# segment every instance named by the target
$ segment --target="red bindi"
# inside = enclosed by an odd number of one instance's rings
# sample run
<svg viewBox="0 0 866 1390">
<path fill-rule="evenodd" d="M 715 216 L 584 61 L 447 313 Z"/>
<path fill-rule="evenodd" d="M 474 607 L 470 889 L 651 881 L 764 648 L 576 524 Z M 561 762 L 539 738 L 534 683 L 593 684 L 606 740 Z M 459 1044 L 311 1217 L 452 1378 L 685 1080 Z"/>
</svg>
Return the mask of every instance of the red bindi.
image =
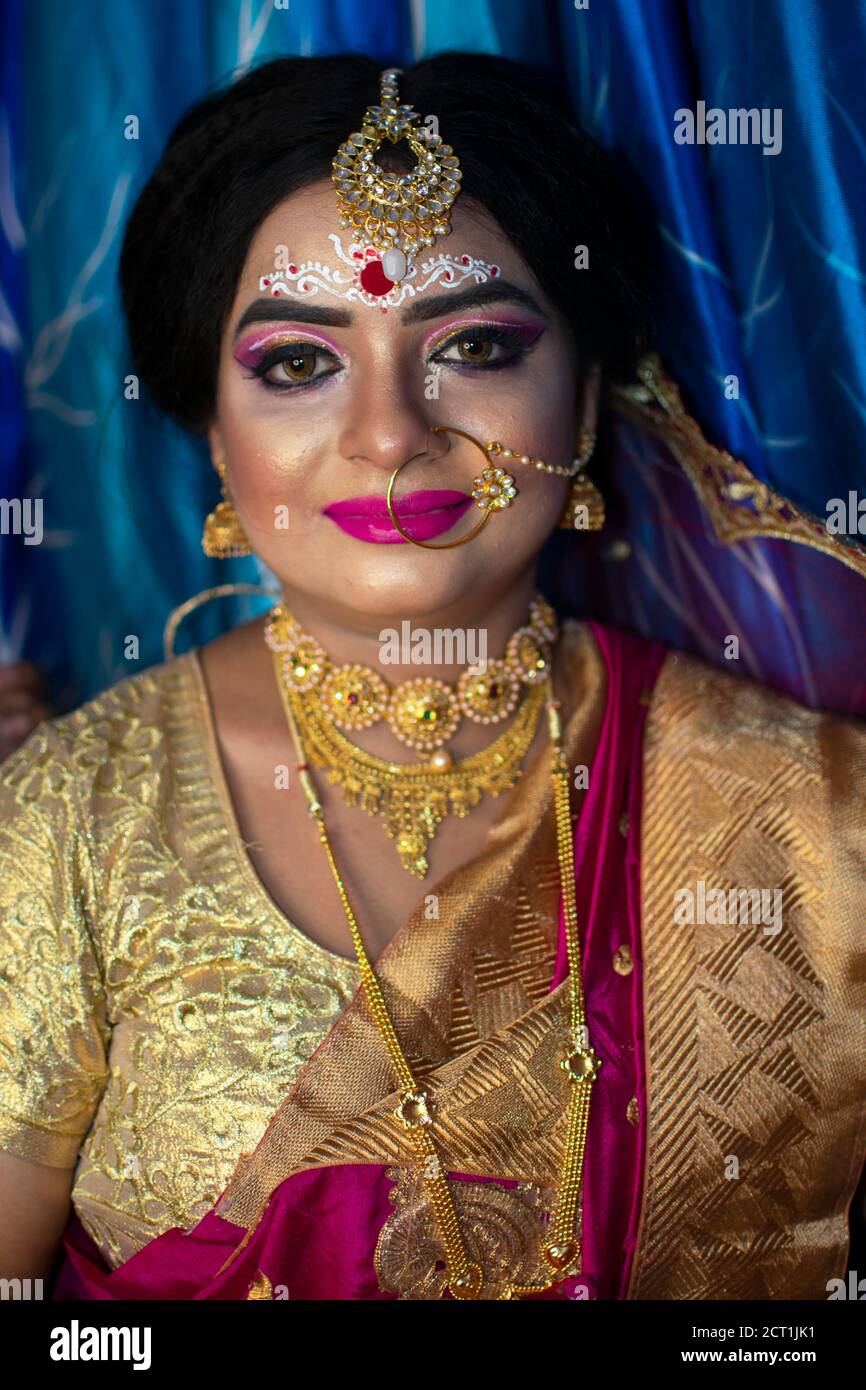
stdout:
<svg viewBox="0 0 866 1390">
<path fill-rule="evenodd" d="M 382 266 L 381 260 L 372 260 L 365 265 L 360 274 L 360 282 L 363 289 L 368 293 L 375 296 L 386 295 L 393 287 L 394 283 L 385 276 Z"/>
</svg>

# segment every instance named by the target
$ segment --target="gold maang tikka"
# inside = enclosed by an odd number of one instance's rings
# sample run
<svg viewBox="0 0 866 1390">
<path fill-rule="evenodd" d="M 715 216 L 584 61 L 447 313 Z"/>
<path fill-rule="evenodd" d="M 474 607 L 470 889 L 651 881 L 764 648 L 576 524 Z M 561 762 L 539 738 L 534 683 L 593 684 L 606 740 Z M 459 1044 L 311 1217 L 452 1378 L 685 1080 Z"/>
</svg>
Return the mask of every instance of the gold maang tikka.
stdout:
<svg viewBox="0 0 866 1390">
<path fill-rule="evenodd" d="M 361 286 L 371 296 L 384 296 L 406 276 L 414 252 L 451 233 L 450 215 L 461 186 L 462 172 L 455 152 L 436 132 L 420 124 L 421 116 L 410 106 L 399 102 L 397 82 L 401 69 L 386 69 L 380 76 L 380 104 L 367 107 L 359 129 L 340 145 L 331 165 L 341 226 L 350 227 L 380 253 L 379 259 L 367 260 L 361 275 Z M 462 435 L 485 455 L 485 465 L 474 479 L 473 496 L 483 515 L 471 531 L 459 540 L 437 544 L 415 540 L 400 524 L 391 502 L 399 467 L 390 477 L 386 501 L 392 522 L 403 537 L 420 548 L 447 549 L 467 543 L 480 533 L 493 514 L 510 506 L 519 491 L 508 468 L 515 462 L 575 478 L 560 526 L 582 529 L 599 529 L 604 523 L 603 496 L 582 471 L 592 451 L 596 436 L 584 431 L 578 456 L 569 467 L 557 467 L 495 441 L 483 443 L 461 428 L 437 425 L 432 430 Z M 223 499 L 204 524 L 203 548 L 208 556 L 223 557 L 248 555 L 252 552 L 227 491 L 224 465 L 216 464 L 222 481 Z M 417 160 L 414 170 L 400 175 L 388 172 L 375 162 L 375 155 L 385 139 L 395 145 L 405 138 Z"/>
<path fill-rule="evenodd" d="M 380 252 L 380 259 L 367 262 L 361 277 L 362 287 L 372 295 L 385 295 L 406 276 L 413 253 L 451 232 L 450 217 L 452 205 L 459 193 L 462 173 L 455 151 L 435 132 L 420 124 L 421 117 L 411 106 L 399 103 L 397 81 L 402 69 L 386 69 L 380 76 L 380 104 L 367 107 L 360 127 L 340 145 L 332 163 L 332 178 L 336 187 L 340 226 L 352 227 L 360 241 L 365 241 Z M 384 140 L 396 144 L 405 138 L 417 160 L 414 169 L 402 175 L 385 171 L 376 161 L 376 154 Z"/>
</svg>

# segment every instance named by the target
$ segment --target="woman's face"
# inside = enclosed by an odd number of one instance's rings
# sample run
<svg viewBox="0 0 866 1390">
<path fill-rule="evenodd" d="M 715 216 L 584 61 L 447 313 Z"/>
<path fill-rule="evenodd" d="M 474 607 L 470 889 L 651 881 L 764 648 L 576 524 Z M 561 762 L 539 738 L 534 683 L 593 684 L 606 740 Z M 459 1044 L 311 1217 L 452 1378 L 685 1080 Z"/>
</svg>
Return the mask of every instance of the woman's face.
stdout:
<svg viewBox="0 0 866 1390">
<path fill-rule="evenodd" d="M 338 228 L 334 187 L 328 179 L 290 196 L 266 218 L 252 242 L 221 344 L 216 421 L 209 433 L 214 459 L 224 458 L 231 496 L 251 546 L 282 583 L 287 597 L 304 596 L 303 610 L 364 631 L 392 615 L 456 614 L 495 601 L 528 572 L 562 512 L 569 479 L 501 458 L 492 461 L 511 473 L 519 492 L 509 507 L 494 513 L 476 538 L 452 549 L 425 550 L 402 539 L 388 517 L 385 502 L 389 476 L 405 463 L 394 485 L 393 506 L 405 529 L 439 544 L 465 536 L 482 516 L 474 501 L 461 507 L 454 494 L 469 495 L 488 460 L 465 438 L 430 431 L 432 425 L 449 425 L 559 466 L 571 463 L 581 427 L 594 428 L 598 378 L 581 390 L 570 330 L 516 251 L 491 219 L 467 202 L 454 208 L 451 235 L 416 256 L 416 266 L 442 252 L 459 259 L 465 253 L 499 267 L 499 274 L 480 285 L 470 278 L 450 289 L 436 282 L 387 311 L 321 290 L 302 299 L 259 289 L 259 278 L 274 273 L 277 248 L 286 246 L 292 264 L 314 261 L 348 275 L 328 235 L 338 231 L 344 252 L 351 241 L 351 230 Z M 356 499 L 379 500 L 380 519 L 351 515 Z M 409 493 L 428 516 L 407 522 L 401 512 Z"/>
</svg>

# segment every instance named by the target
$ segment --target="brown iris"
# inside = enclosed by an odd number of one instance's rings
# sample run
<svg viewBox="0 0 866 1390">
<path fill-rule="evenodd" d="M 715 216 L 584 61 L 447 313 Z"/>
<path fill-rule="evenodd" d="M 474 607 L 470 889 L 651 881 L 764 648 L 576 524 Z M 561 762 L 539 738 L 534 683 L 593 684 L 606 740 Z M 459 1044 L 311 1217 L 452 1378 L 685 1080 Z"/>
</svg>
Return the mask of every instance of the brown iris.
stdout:
<svg viewBox="0 0 866 1390">
<path fill-rule="evenodd" d="M 458 341 L 458 350 L 463 360 L 474 363 L 484 362 L 488 360 L 493 345 L 490 340 L 481 338 L 467 337 Z"/>
<path fill-rule="evenodd" d="M 297 381 L 309 379 L 313 374 L 316 364 L 316 355 L 314 351 L 299 353 L 294 353 L 280 360 L 275 366 L 291 380 Z"/>
</svg>

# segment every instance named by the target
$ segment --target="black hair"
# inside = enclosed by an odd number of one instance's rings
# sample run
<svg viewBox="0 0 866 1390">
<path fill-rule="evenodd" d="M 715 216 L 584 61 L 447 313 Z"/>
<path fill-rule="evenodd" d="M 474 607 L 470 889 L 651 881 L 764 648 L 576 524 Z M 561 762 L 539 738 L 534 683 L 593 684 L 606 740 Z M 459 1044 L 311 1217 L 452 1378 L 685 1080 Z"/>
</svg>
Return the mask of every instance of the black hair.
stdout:
<svg viewBox="0 0 866 1390">
<path fill-rule="evenodd" d="M 159 164 L 136 201 L 124 234 L 119 274 L 134 367 L 156 404 L 182 426 L 196 434 L 205 432 L 215 413 L 220 341 L 252 238 L 264 218 L 291 193 L 329 176 L 336 147 L 358 126 L 365 107 L 378 101 L 381 64 L 364 55 L 350 55 L 269 60 L 195 104 L 175 126 Z M 647 222 L 637 215 L 633 191 L 601 148 L 579 128 L 547 77 L 507 58 L 447 51 L 403 71 L 399 81 L 400 97 L 424 115 L 436 113 L 443 137 L 454 147 L 463 168 L 462 192 L 491 214 L 570 324 L 581 361 L 600 362 L 606 382 L 628 380 L 652 333 L 643 246 Z M 573 270 L 577 245 L 588 246 L 589 268 Z M 393 159 L 407 146 L 393 146 Z"/>
</svg>

